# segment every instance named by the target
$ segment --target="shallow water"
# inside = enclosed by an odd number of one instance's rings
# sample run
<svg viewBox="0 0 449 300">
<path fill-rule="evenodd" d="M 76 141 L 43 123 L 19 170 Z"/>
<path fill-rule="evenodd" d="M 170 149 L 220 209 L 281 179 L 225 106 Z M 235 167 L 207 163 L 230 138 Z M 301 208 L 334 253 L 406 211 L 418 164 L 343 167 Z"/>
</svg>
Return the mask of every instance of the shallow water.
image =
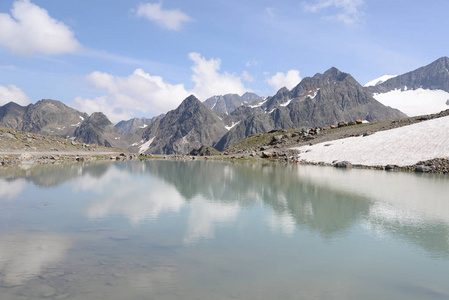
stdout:
<svg viewBox="0 0 449 300">
<path fill-rule="evenodd" d="M 343 170 L 321 167 L 201 162 L 152 161 L 148 162 L 131 162 L 0 169 L 0 299 L 221 299 L 449 299 L 449 176 L 423 175 L 365 170 Z"/>
</svg>

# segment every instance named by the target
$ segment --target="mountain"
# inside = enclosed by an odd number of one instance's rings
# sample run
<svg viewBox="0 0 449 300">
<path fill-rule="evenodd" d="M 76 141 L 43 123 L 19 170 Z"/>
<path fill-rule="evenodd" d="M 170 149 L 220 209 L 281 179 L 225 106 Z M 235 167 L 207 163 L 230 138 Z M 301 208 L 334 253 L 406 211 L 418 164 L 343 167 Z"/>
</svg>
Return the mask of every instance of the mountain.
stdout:
<svg viewBox="0 0 449 300">
<path fill-rule="evenodd" d="M 449 109 L 449 57 L 443 57 L 428 65 L 402 75 L 389 79 L 382 83 L 375 86 L 366 87 L 373 94 L 374 98 L 385 105 L 399 109 L 409 116 L 413 116 L 437 113 L 443 110 Z"/>
<path fill-rule="evenodd" d="M 121 121 L 116 124 L 115 127 L 118 131 L 120 134 L 125 135 L 132 133 L 140 129 L 146 128 L 147 127 L 153 123 L 159 116 L 151 118 L 135 118 L 125 121 Z"/>
<path fill-rule="evenodd" d="M 95 113 L 90 116 L 84 113 L 70 107 L 57 100 L 44 99 L 24 107 L 12 102 L 0 107 L 0 126 L 6 127 L 18 130 L 46 135 L 73 139 L 85 143 L 103 145 L 123 149 L 127 148 L 128 143 L 123 141 L 123 137 L 114 127 L 107 117 L 102 113 Z"/>
<path fill-rule="evenodd" d="M 110 121 L 104 114 L 100 112 L 95 112 L 84 121 L 77 128 L 74 133 L 76 140 L 89 144 L 94 144 L 121 149 L 126 149 L 128 144 L 127 142 L 123 140 L 123 136 L 121 135 Z"/>
<path fill-rule="evenodd" d="M 323 127 L 338 123 L 340 121 L 353 121 L 357 119 L 372 121 L 400 118 L 406 116 L 399 111 L 385 106 L 374 99 L 371 93 L 360 85 L 350 74 L 344 73 L 335 68 L 331 68 L 324 73 L 305 78 L 295 87 L 291 90 L 284 88 L 280 89 L 275 95 L 260 103 L 250 107 L 257 110 L 256 113 L 243 120 L 226 134 L 216 145 L 218 150 L 222 150 L 250 135 L 277 128 Z M 239 109 L 234 113 L 240 113 Z"/>
<path fill-rule="evenodd" d="M 61 137 L 74 137 L 74 133 L 76 129 L 88 116 L 87 114 L 78 111 L 56 100 L 44 99 L 24 107 L 14 103 L 9 103 L 1 107 L 0 108 L 0 125 L 11 128 L 23 131 Z"/>
<path fill-rule="evenodd" d="M 187 98 L 174 110 L 170 111 L 163 117 L 158 119 L 152 124 L 144 130 L 141 141 L 134 143 L 132 150 L 141 153 L 176 154 L 187 154 L 203 145 L 207 146 L 211 146 L 222 136 L 227 132 L 224 121 L 212 110 L 208 109 L 204 104 L 192 95 Z"/>
<path fill-rule="evenodd" d="M 17 129 L 21 128 L 23 120 L 23 117 L 25 114 L 27 107 L 22 106 L 13 102 L 10 102 L 0 107 L 0 125 L 4 127 L 10 128 Z"/>
<path fill-rule="evenodd" d="M 228 94 L 220 96 L 214 96 L 208 99 L 203 102 L 205 106 L 209 108 L 217 111 L 223 114 L 230 114 L 236 109 L 244 104 L 262 100 L 262 98 L 257 95 L 253 93 L 249 93 L 247 92 L 240 96 L 237 94 Z"/>
</svg>

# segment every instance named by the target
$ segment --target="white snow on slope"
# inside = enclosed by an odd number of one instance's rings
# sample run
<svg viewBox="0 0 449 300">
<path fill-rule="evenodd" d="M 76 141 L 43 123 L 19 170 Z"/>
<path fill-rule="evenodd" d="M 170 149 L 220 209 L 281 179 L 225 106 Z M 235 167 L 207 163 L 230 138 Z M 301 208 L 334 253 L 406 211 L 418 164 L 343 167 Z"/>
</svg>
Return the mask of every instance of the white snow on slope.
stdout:
<svg viewBox="0 0 449 300">
<path fill-rule="evenodd" d="M 449 105 L 445 104 L 449 99 L 449 93 L 442 90 L 429 90 L 420 88 L 416 90 L 408 90 L 402 91 L 398 89 L 385 93 L 373 95 L 375 99 L 384 105 L 398 109 L 409 116 L 414 116 L 437 113 L 444 110 L 449 109 Z"/>
<path fill-rule="evenodd" d="M 404 166 L 416 164 L 417 162 L 437 158 L 449 157 L 449 116 L 448 116 L 386 131 L 377 132 L 372 135 L 364 137 L 354 137 L 321 143 L 315 145 L 292 148 L 300 150 L 300 159 L 310 162 L 320 162 L 331 163 L 335 161 L 348 161 L 354 164 L 359 164 L 371 166 L 394 164 L 400 166 Z"/>
<path fill-rule="evenodd" d="M 154 137 L 150 139 L 139 147 L 139 154 L 142 153 L 143 153 L 148 150 L 150 146 L 154 139 Z"/>
<path fill-rule="evenodd" d="M 289 99 L 288 101 L 282 104 L 279 105 L 283 107 L 284 107 L 289 105 L 290 103 L 293 99 Z"/>
<path fill-rule="evenodd" d="M 262 106 L 266 101 L 267 103 L 267 99 L 264 100 L 264 101 L 257 103 L 259 104 L 253 105 L 249 105 L 250 108 L 254 108 Z"/>
<path fill-rule="evenodd" d="M 372 80 L 364 85 L 364 87 L 375 86 L 380 84 L 388 80 L 389 79 L 399 76 L 397 75 L 384 75 L 380 77 Z"/>
<path fill-rule="evenodd" d="M 315 94 L 307 96 L 308 98 L 313 99 L 317 96 L 318 92 L 320 89 L 319 87 L 314 93 Z"/>
<path fill-rule="evenodd" d="M 228 131 L 232 129 L 234 127 L 240 123 L 240 121 L 239 121 L 235 123 L 233 121 L 231 126 L 225 126 L 225 127 Z"/>
</svg>

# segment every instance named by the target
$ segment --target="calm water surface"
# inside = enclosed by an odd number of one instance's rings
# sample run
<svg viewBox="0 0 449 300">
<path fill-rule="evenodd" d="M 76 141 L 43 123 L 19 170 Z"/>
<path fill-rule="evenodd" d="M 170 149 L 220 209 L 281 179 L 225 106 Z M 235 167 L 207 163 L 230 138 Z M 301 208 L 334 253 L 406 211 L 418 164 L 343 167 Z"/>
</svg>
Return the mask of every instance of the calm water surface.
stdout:
<svg viewBox="0 0 449 300">
<path fill-rule="evenodd" d="M 0 169 L 0 300 L 37 299 L 127 299 L 449 299 L 449 177 L 363 170 L 338 170 L 333 168 L 254 164 L 250 165 L 207 162 L 152 161 L 148 162 L 132 162 Z"/>
</svg>

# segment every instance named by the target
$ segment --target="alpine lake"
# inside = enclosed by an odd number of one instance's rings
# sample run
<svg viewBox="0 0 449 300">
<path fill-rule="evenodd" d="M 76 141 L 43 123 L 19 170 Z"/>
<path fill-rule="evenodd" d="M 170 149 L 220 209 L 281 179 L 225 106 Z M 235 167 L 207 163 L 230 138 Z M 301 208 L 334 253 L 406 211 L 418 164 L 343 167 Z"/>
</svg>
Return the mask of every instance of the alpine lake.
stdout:
<svg viewBox="0 0 449 300">
<path fill-rule="evenodd" d="M 0 168 L 0 300 L 42 299 L 104 300 L 165 299 L 406 299 L 449 299 L 449 176 L 353 169 L 347 170 L 314 166 L 254 163 L 250 164 L 197 161 L 130 161 L 111 163 L 87 163 Z"/>
</svg>

